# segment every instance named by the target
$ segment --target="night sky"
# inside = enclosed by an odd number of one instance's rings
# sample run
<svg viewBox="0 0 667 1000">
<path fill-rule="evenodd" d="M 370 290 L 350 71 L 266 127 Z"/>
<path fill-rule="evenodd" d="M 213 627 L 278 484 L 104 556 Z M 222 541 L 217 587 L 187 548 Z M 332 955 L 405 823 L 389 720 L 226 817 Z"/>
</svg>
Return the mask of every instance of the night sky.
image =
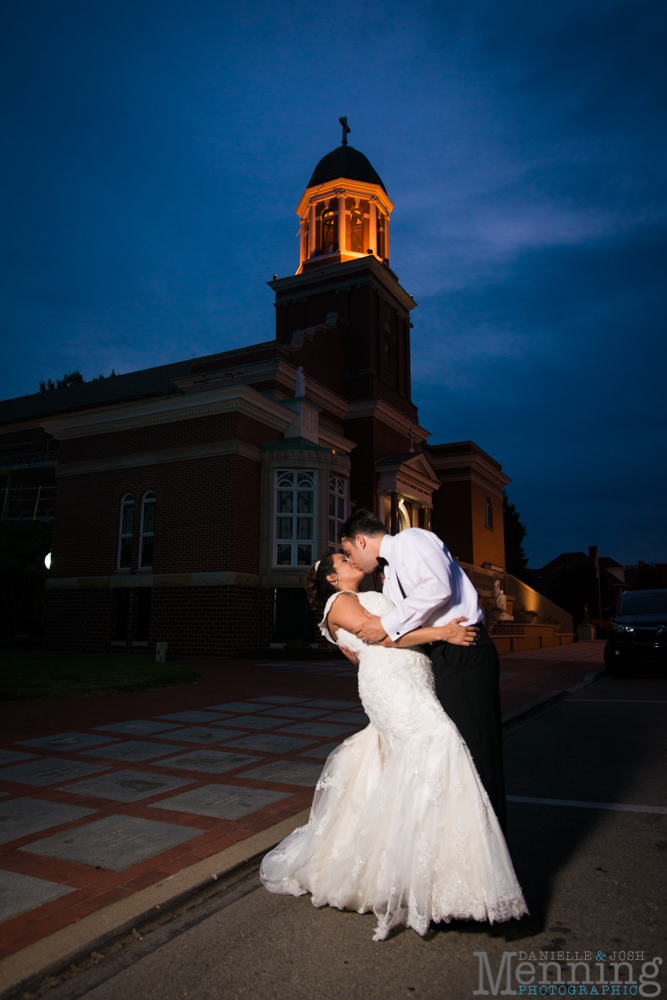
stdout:
<svg viewBox="0 0 667 1000">
<path fill-rule="evenodd" d="M 16 0 L 6 4 L 1 18 L 3 258 L 0 316 L 5 359 L 0 374 L 0 398 L 36 392 L 39 380 L 79 368 L 85 376 L 138 369 L 273 338 L 273 296 L 265 281 L 295 272 L 298 262 L 296 206 L 317 161 L 340 142 L 339 115 L 350 119 L 350 143 L 370 157 L 396 207 L 392 216 L 391 266 L 418 303 L 413 318 L 413 397 L 433 443 L 471 439 L 501 462 L 513 481 L 507 490 L 528 528 L 530 566 L 540 566 L 564 550 L 586 550 L 591 543 L 622 563 L 666 558 L 665 128 L 667 6 L 642 0 L 396 3 L 356 2 L 285 3 L 124 0 Z"/>
</svg>

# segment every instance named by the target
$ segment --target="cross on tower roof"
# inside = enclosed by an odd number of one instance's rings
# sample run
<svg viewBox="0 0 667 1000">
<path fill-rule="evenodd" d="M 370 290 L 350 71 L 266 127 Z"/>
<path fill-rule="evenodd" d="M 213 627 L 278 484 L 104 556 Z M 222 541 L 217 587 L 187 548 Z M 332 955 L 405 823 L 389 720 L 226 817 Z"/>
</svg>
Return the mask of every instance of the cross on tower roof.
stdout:
<svg viewBox="0 0 667 1000">
<path fill-rule="evenodd" d="M 347 135 L 351 130 L 347 123 L 347 117 L 339 117 L 339 121 L 342 126 L 342 144 L 347 146 Z"/>
</svg>

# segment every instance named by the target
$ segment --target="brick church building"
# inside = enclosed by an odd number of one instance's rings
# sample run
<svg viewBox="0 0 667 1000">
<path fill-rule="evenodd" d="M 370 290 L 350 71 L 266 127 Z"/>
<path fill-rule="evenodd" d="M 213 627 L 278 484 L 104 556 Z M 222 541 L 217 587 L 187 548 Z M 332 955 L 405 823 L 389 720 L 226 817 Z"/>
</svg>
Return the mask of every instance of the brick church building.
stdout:
<svg viewBox="0 0 667 1000">
<path fill-rule="evenodd" d="M 412 525 L 434 530 L 465 565 L 501 571 L 504 567 L 502 492 L 508 481 L 499 464 L 471 441 L 431 445 L 411 396 L 410 355 L 411 312 L 417 306 L 390 266 L 390 218 L 393 207 L 383 183 L 366 157 L 345 142 L 319 161 L 297 207 L 301 225 L 300 260 L 295 274 L 268 282 L 275 293 L 276 337 L 269 342 L 0 402 L 0 468 L 5 474 L 2 520 L 53 520 L 52 559 L 46 594 L 44 642 L 51 649 L 142 652 L 164 640 L 175 655 L 232 654 L 295 638 L 312 639 L 302 584 L 305 569 L 327 549 L 338 548 L 338 530 L 353 506 L 374 509 L 394 533 Z"/>
</svg>

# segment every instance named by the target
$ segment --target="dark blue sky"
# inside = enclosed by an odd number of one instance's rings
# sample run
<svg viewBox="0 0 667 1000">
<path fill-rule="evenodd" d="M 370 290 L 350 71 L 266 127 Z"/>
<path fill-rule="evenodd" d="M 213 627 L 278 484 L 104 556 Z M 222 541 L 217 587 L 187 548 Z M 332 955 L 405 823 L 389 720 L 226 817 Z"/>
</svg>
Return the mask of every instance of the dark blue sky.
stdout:
<svg viewBox="0 0 667 1000">
<path fill-rule="evenodd" d="M 526 546 L 534 567 L 562 552 L 596 544 L 621 562 L 667 559 L 665 276 L 665 128 L 667 7 L 642 0 L 403 2 L 240 3 L 176 0 L 35 0 L 5 5 L 1 24 L 4 212 L 0 317 L 5 358 L 0 377 L 0 398 L 36 391 L 39 380 L 79 367 L 86 378 L 113 368 L 121 372 L 252 343 L 273 337 L 272 276 L 293 273 L 298 263 L 296 205 L 317 160 L 339 142 L 338 116 L 349 116 L 352 144 L 370 157 L 396 206 L 392 218 L 392 267 L 420 305 L 413 315 L 413 397 L 433 442 L 472 439 L 500 461 L 513 481 L 508 490 L 529 530 Z"/>
</svg>

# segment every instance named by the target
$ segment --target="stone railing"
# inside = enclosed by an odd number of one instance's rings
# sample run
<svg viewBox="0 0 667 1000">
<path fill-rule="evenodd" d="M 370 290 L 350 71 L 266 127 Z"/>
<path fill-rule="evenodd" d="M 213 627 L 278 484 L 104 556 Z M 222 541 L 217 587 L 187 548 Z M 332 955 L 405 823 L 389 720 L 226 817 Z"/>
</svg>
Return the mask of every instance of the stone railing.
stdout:
<svg viewBox="0 0 667 1000">
<path fill-rule="evenodd" d="M 573 632 L 573 619 L 571 615 L 535 590 L 512 575 L 486 569 L 459 561 L 460 566 L 471 580 L 484 605 L 488 607 L 493 603 L 494 581 L 497 579 L 506 595 L 508 603 L 508 612 L 516 617 L 520 608 L 536 611 L 539 617 L 534 620 L 538 622 L 550 617 L 561 625 L 555 630 L 559 633 L 569 634 Z"/>
</svg>

